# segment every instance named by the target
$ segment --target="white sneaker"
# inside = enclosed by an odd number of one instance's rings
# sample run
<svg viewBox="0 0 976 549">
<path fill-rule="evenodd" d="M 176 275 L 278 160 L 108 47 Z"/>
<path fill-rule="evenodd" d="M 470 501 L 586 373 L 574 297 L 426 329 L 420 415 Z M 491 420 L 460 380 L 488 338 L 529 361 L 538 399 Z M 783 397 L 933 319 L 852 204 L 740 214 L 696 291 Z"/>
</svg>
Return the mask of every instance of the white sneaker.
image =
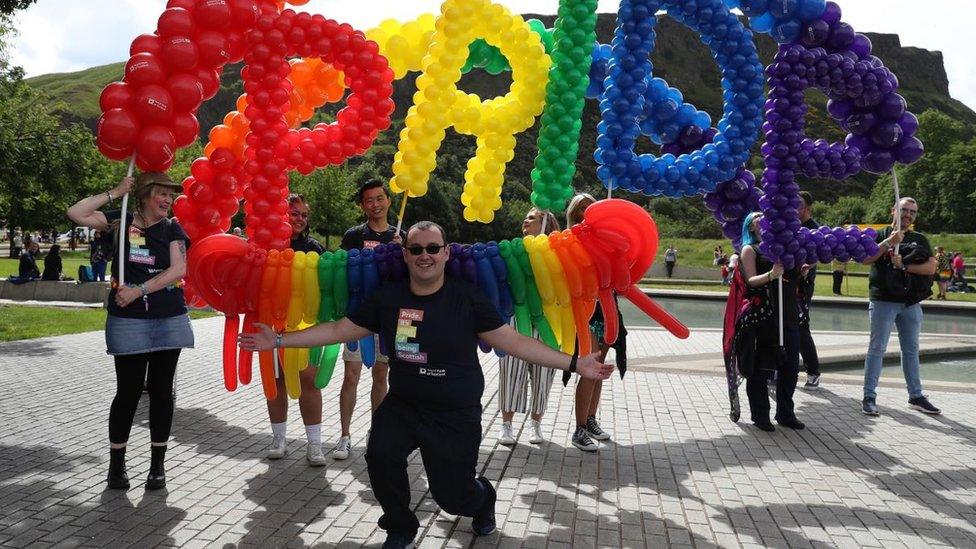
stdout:
<svg viewBox="0 0 976 549">
<path fill-rule="evenodd" d="M 501 426 L 500 431 L 498 437 L 498 442 L 503 445 L 508 446 L 514 445 L 516 441 L 513 434 L 513 430 L 511 422 L 503 422 Z"/>
<path fill-rule="evenodd" d="M 320 444 L 308 444 L 306 458 L 310 466 L 319 467 L 326 465 L 326 459 L 324 455 Z"/>
<path fill-rule="evenodd" d="M 541 428 L 541 424 L 537 421 L 531 419 L 530 426 L 530 435 L 529 442 L 533 444 L 540 444 L 546 440 L 542 432 Z"/>
<path fill-rule="evenodd" d="M 351 450 L 351 437 L 347 436 L 341 436 L 333 452 L 334 459 L 339 460 L 345 460 L 350 456 Z"/>
<path fill-rule="evenodd" d="M 274 460 L 283 458 L 287 452 L 287 441 L 285 436 L 274 435 L 272 441 L 266 458 Z"/>
</svg>

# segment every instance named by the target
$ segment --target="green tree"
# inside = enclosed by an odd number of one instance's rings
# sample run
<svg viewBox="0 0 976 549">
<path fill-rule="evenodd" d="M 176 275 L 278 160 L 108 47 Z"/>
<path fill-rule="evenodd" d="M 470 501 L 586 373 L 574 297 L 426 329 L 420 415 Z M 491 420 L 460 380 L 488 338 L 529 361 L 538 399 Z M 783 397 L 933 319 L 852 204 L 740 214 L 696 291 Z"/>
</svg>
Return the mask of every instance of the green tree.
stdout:
<svg viewBox="0 0 976 549">
<path fill-rule="evenodd" d="M 868 201 L 864 198 L 852 196 L 846 196 L 841 198 L 831 205 L 827 205 L 819 203 L 815 204 L 814 208 L 815 218 L 820 224 L 835 227 L 847 223 L 863 223 L 868 222 L 867 212 L 868 210 Z"/>
</svg>

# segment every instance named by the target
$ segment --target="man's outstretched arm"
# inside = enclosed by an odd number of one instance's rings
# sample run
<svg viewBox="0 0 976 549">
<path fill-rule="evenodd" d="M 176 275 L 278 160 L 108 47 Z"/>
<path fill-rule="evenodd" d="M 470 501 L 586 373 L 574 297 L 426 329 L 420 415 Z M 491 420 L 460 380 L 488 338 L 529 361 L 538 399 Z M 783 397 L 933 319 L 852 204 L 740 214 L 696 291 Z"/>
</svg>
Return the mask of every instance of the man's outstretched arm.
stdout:
<svg viewBox="0 0 976 549">
<path fill-rule="evenodd" d="M 509 325 L 505 324 L 494 330 L 479 333 L 480 338 L 494 348 L 533 364 L 537 364 L 544 367 L 561 370 L 569 370 L 573 357 L 547 346 L 539 340 L 522 335 Z M 604 364 L 598 361 L 599 352 L 587 356 L 579 357 L 576 364 L 578 373 L 583 377 L 593 379 L 607 379 L 614 370 L 614 366 Z"/>
</svg>

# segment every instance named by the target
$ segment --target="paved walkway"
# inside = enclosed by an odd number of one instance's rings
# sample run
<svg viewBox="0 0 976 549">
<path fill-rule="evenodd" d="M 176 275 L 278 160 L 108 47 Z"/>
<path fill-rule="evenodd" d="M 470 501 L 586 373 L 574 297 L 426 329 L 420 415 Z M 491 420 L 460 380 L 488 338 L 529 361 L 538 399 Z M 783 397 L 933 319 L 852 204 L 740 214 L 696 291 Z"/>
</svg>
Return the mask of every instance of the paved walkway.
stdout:
<svg viewBox="0 0 976 549">
<path fill-rule="evenodd" d="M 410 463 L 414 499 L 422 524 L 421 547 L 591 547 L 886 547 L 976 546 L 976 398 L 973 387 L 928 391 L 946 415 L 933 418 L 908 410 L 903 385 L 880 389 L 881 418 L 867 418 L 858 412 L 860 387 L 828 381 L 819 393 L 797 392 L 798 415 L 810 426 L 803 432 L 760 433 L 745 422 L 729 422 L 724 378 L 674 368 L 682 355 L 712 363 L 712 375 L 719 372 L 719 362 L 702 356 L 717 351 L 715 332 L 696 333 L 683 347 L 658 330 L 633 331 L 634 368 L 623 381 L 616 378 L 604 388 L 601 421 L 615 437 L 596 454 L 584 455 L 570 445 L 571 389 L 556 385 L 542 426 L 550 441 L 538 447 L 527 443 L 526 428 L 512 450 L 494 444 L 498 425 L 496 359 L 484 357 L 487 385 L 480 469 L 497 484 L 499 533 L 476 541 L 470 533 L 470 520 L 443 514 L 430 497 L 418 455 Z M 257 382 L 232 394 L 223 391 L 218 360 L 220 318 L 194 321 L 199 349 L 185 352 L 179 370 L 177 410 L 168 462 L 169 493 L 146 493 L 139 484 L 148 469 L 147 405 L 140 406 L 128 456 L 135 487 L 125 493 L 105 491 L 107 412 L 115 382 L 101 332 L 0 344 L 0 545 L 5 546 L 340 546 L 379 545 L 384 536 L 374 525 L 380 511 L 370 491 L 362 455 L 367 428 L 368 375 L 360 386 L 360 408 L 354 419 L 354 458 L 316 469 L 306 467 L 301 422 L 292 417 L 290 456 L 276 463 L 262 459 L 270 440 L 264 403 Z M 338 431 L 337 396 L 341 375 L 324 391 L 327 413 L 323 429 L 329 450 Z M 824 335 L 823 346 L 837 343 Z"/>
</svg>

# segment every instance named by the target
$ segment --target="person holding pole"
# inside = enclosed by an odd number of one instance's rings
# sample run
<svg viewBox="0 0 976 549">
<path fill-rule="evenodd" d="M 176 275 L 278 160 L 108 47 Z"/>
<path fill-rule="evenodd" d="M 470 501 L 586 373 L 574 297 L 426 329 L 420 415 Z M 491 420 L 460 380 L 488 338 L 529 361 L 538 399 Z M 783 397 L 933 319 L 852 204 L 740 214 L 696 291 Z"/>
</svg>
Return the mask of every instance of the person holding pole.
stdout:
<svg viewBox="0 0 976 549">
<path fill-rule="evenodd" d="M 126 447 L 137 406 L 145 385 L 150 397 L 149 418 L 151 441 L 151 459 L 146 488 L 151 490 L 165 488 L 164 460 L 174 412 L 173 381 L 181 349 L 194 347 L 194 338 L 181 285 L 186 268 L 186 255 L 189 239 L 177 221 L 168 217 L 170 208 L 181 185 L 172 181 L 164 172 L 146 172 L 136 178 L 126 177 L 113 189 L 81 200 L 68 209 L 68 217 L 77 224 L 99 230 L 117 229 L 119 257 L 112 265 L 112 287 L 108 300 L 108 312 L 105 329 L 107 352 L 114 357 L 117 387 L 109 414 L 110 461 L 107 481 L 109 489 L 126 489 L 130 486 L 125 464 Z M 103 212 L 99 209 L 123 197 L 123 209 Z M 131 190 L 135 200 L 133 213 L 126 213 L 127 197 Z"/>
<path fill-rule="evenodd" d="M 770 409 L 767 385 L 769 371 L 777 371 L 775 420 L 779 425 L 798 430 L 806 426 L 796 418 L 793 397 L 798 377 L 800 348 L 799 311 L 797 284 L 803 270 L 808 267 L 785 270 L 780 262 L 773 263 L 759 250 L 760 234 L 759 223 L 763 216 L 761 212 L 754 212 L 746 216 L 742 230 L 742 248 L 740 262 L 744 279 L 749 289 L 764 289 L 761 298 L 772 301 L 775 317 L 766 320 L 767 327 L 758 331 L 758 341 L 755 362 L 747 379 L 747 391 L 753 423 L 761 430 L 771 432 L 776 430 L 769 418 Z"/>
<path fill-rule="evenodd" d="M 400 228 L 403 215 L 402 210 L 398 224 L 395 228 L 387 221 L 391 202 L 389 193 L 382 181 L 375 178 L 362 183 L 355 196 L 355 200 L 365 215 L 366 221 L 347 230 L 343 236 L 340 247 L 345 250 L 374 248 L 379 245 L 394 242 L 402 242 L 406 235 Z M 339 460 L 347 459 L 350 455 L 352 447 L 351 422 L 357 399 L 357 391 L 363 365 L 360 349 L 351 350 L 347 343 L 343 350 L 344 374 L 340 394 L 340 437 L 333 452 L 333 458 Z M 371 409 L 374 412 L 387 393 L 387 382 L 389 367 L 389 358 L 378 351 L 372 368 Z M 379 351 L 379 338 L 374 335 L 374 344 Z M 406 205 L 406 195 L 402 204 Z"/>
<path fill-rule="evenodd" d="M 310 466 L 318 467 L 326 465 L 326 459 L 322 451 L 321 442 L 322 403 L 321 390 L 315 386 L 315 379 L 319 368 L 310 364 L 299 373 L 300 384 L 299 409 L 304 424 L 307 442 L 306 453 L 306 461 Z M 280 368 L 276 372 L 277 391 L 275 400 L 267 400 L 267 405 L 272 432 L 272 443 L 267 454 L 268 459 L 282 459 L 287 453 L 287 430 L 288 400 L 283 373 Z M 290 248 L 297 252 L 315 252 L 320 254 L 325 251 L 321 244 L 310 236 L 309 218 L 310 210 L 308 203 L 302 195 L 293 193 L 287 197 L 289 222 L 292 228 Z"/>
</svg>

